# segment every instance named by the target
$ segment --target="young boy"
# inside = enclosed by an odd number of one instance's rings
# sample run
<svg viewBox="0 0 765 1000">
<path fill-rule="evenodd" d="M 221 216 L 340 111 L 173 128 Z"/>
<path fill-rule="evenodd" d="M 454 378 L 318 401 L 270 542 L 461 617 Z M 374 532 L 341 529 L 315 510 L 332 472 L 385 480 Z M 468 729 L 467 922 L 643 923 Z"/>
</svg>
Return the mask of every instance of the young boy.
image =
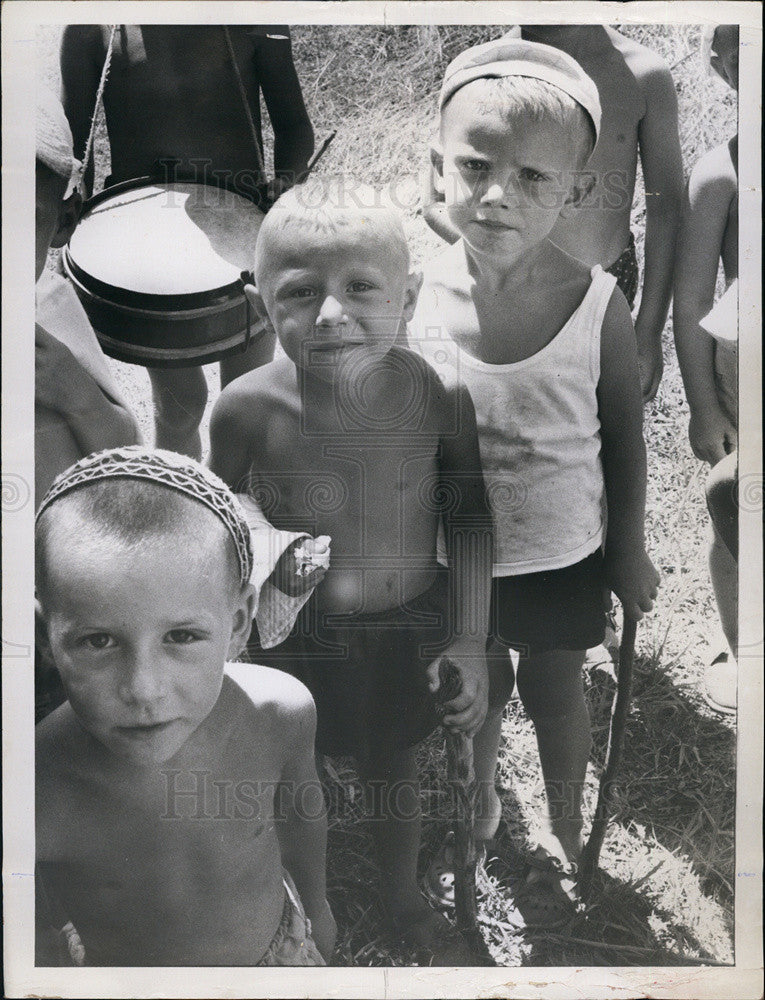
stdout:
<svg viewBox="0 0 765 1000">
<path fill-rule="evenodd" d="M 192 180 L 207 183 L 225 182 L 241 195 L 254 197 L 266 184 L 257 165 L 262 161 L 260 94 L 264 98 L 274 130 L 274 166 L 276 178 L 271 185 L 273 195 L 286 187 L 305 170 L 313 145 L 313 134 L 292 58 L 289 28 L 283 26 L 120 25 L 116 32 L 108 76 L 103 96 L 112 168 L 105 186 L 149 175 L 164 181 Z M 69 25 L 63 33 L 61 67 L 65 109 L 75 138 L 75 149 L 82 155 L 89 135 L 110 33 L 109 25 Z M 199 426 L 207 401 L 207 384 L 201 367 L 149 370 L 154 397 L 156 445 L 200 457 Z M 274 338 L 270 331 L 245 352 L 220 361 L 222 384 L 273 358 Z M 85 175 L 86 190 L 93 191 L 92 158 Z M 256 134 L 250 128 L 245 98 Z"/>
<path fill-rule="evenodd" d="M 552 234 L 553 243 L 590 267 L 599 264 L 616 278 L 632 309 L 638 288 L 638 265 L 630 222 L 639 153 L 646 190 L 645 279 L 635 325 L 644 402 L 656 395 L 663 368 L 661 337 L 671 297 L 673 256 L 683 185 L 683 173 L 677 121 L 677 102 L 670 70 L 660 56 L 609 27 L 596 25 L 529 25 L 509 34 L 555 47 L 575 58 L 597 86 L 603 116 L 598 141 L 584 175 L 591 187 L 575 212 L 558 219 Z M 438 234 L 452 242 L 460 235 L 449 224 L 443 206 L 435 202 L 425 207 L 425 218 Z"/>
<path fill-rule="evenodd" d="M 36 727 L 37 963 L 107 966 L 260 965 L 322 965 L 332 952 L 336 930 L 325 892 L 326 821 L 313 756 L 315 711 L 308 691 L 294 679 L 265 667 L 226 663 L 238 655 L 248 636 L 255 602 L 249 529 L 239 506 L 221 481 L 193 461 L 171 453 L 132 448 L 103 452 L 79 462 L 57 479 L 37 513 L 36 552 L 39 630 L 60 673 L 68 700 Z"/>
<path fill-rule="evenodd" d="M 597 87 L 573 59 L 556 49 L 527 41 L 502 39 L 464 51 L 447 68 L 440 96 L 440 134 L 433 158 L 444 179 L 448 217 L 462 239 L 430 263 L 411 331 L 411 344 L 432 362 L 448 386 L 461 381 L 470 391 L 476 410 L 482 461 L 495 522 L 496 544 L 489 645 L 489 711 L 475 742 L 475 769 L 482 790 L 476 836 L 488 841 L 497 829 L 502 809 L 494 786 L 503 710 L 515 684 L 507 647 L 520 651 L 517 681 L 521 699 L 535 726 L 549 809 L 549 823 L 531 860 L 523 912 L 528 922 L 552 924 L 570 911 L 582 841 L 581 793 L 590 749 L 590 732 L 581 674 L 585 651 L 603 640 L 605 593 L 615 592 L 627 615 L 638 618 L 652 607 L 659 578 L 645 551 L 643 530 L 646 471 L 636 347 L 628 306 L 614 279 L 597 265 L 591 270 L 556 246 L 551 235 L 559 219 L 572 215 L 585 193 L 580 180 L 599 132 L 600 114 Z"/>
<path fill-rule="evenodd" d="M 737 588 L 738 512 L 735 494 L 737 483 L 737 360 L 738 186 L 737 135 L 727 143 L 709 152 L 693 167 L 684 204 L 675 269 L 674 322 L 675 343 L 690 410 L 689 438 L 694 454 L 712 467 L 707 484 L 707 501 L 713 525 L 709 558 L 710 570 L 722 626 L 730 650 L 717 655 L 703 678 L 707 701 L 720 712 L 733 713 L 736 709 L 738 613 Z M 728 85 L 738 90 L 738 26 L 720 24 L 710 34 L 710 64 Z M 720 259 L 728 289 L 712 311 Z"/>
<path fill-rule="evenodd" d="M 272 522 L 332 536 L 332 565 L 275 661 L 307 682 L 318 707 L 318 752 L 355 755 L 367 791 L 381 868 L 381 899 L 395 929 L 433 964 L 463 964 L 471 958 L 442 917 L 427 906 L 416 883 L 421 824 L 415 746 L 437 726 L 434 695 L 438 687 L 439 654 L 450 657 L 461 675 L 462 693 L 446 704 L 445 725 L 473 734 L 487 710 L 485 648 L 491 556 L 491 522 L 485 499 L 472 404 L 462 387 L 443 388 L 430 367 L 410 351 L 392 346 L 415 308 L 420 278 L 411 271 L 401 222 L 373 190 L 357 184 L 316 179 L 284 195 L 267 216 L 258 237 L 254 286 L 246 290 L 256 308 L 271 319 L 285 356 L 237 380 L 220 395 L 211 420 L 211 467 L 235 489 L 256 489 Z M 448 572 L 439 571 L 435 554 L 439 515 L 443 515 L 451 559 Z"/>
<path fill-rule="evenodd" d="M 57 275 L 44 275 L 48 249 L 64 245 L 77 223 L 80 200 L 73 187 L 79 165 L 73 158 L 71 133 L 59 99 L 49 90 L 39 88 L 36 119 L 36 229 L 35 436 L 35 488 L 37 504 L 58 474 L 84 455 L 105 448 L 139 443 L 140 435 L 137 424 L 117 388 L 85 313 L 70 286 Z"/>
</svg>

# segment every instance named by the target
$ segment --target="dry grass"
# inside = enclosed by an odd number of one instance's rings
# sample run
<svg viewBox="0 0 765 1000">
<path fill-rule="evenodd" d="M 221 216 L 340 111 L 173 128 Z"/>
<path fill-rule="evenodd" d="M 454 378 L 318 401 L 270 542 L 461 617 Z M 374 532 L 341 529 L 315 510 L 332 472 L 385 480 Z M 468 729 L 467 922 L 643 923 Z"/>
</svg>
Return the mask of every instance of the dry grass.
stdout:
<svg viewBox="0 0 765 1000">
<path fill-rule="evenodd" d="M 481 910 L 482 929 L 496 962 L 502 965 L 663 965 L 732 962 L 733 838 L 735 787 L 735 730 L 705 708 L 698 684 L 715 635 L 716 614 L 708 580 L 705 551 L 706 518 L 701 489 L 704 474 L 686 442 L 688 414 L 668 323 L 664 333 L 665 377 L 656 400 L 645 409 L 649 462 L 648 545 L 664 581 L 655 612 L 639 629 L 634 698 L 616 812 L 603 848 L 601 868 L 588 912 L 559 933 L 518 933 L 508 918 L 514 878 L 518 876 L 524 839 L 532 832 L 543 798 L 533 729 L 516 702 L 507 709 L 499 777 L 506 825 L 487 875 Z M 294 29 L 294 55 L 318 139 L 335 127 L 339 133 L 321 165 L 322 173 L 348 172 L 376 185 L 396 180 L 399 190 L 412 196 L 406 223 L 414 257 L 419 261 L 439 245 L 417 212 L 418 181 L 434 125 L 435 97 L 446 62 L 465 46 L 500 34 L 503 28 L 407 27 L 302 27 Z M 417 960 L 384 933 L 368 826 L 363 822 L 360 789 L 350 761 L 328 761 L 327 789 L 330 801 L 329 894 L 339 925 L 336 965 L 404 965 Z M 699 60 L 699 29 L 641 25 L 624 31 L 663 55 L 672 68 L 678 94 L 683 155 L 687 172 L 703 152 L 732 136 L 736 126 L 735 96 L 705 72 Z M 427 865 L 446 830 L 442 742 L 435 735 L 421 749 L 423 805 L 426 811 L 421 862 Z M 590 662 L 586 679 L 595 742 L 585 799 L 593 807 L 606 741 L 612 684 L 606 654 Z M 151 438 L 148 381 L 144 372 L 122 364 L 114 367 Z M 41 37 L 41 60 L 49 78 L 54 76 L 55 31 Z M 632 216 L 641 255 L 646 218 L 640 184 Z M 217 374 L 210 372 L 211 403 L 217 394 Z M 99 170 L 105 172 L 104 147 L 99 143 Z"/>
</svg>

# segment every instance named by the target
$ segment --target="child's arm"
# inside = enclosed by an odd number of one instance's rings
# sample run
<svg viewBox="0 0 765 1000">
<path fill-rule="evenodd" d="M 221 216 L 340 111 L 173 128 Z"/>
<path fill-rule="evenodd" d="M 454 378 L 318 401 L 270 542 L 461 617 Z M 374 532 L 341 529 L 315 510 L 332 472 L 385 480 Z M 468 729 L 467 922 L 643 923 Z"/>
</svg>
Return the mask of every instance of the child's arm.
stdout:
<svg viewBox="0 0 765 1000">
<path fill-rule="evenodd" d="M 275 818 L 283 865 L 293 878 L 312 926 L 312 935 L 324 959 L 328 962 L 334 948 L 336 925 L 326 897 L 326 854 L 327 824 L 323 793 L 315 767 L 314 745 L 316 726 L 316 711 L 309 691 L 289 677 L 284 686 L 283 709 L 278 723 L 286 759 L 274 802 Z"/>
<path fill-rule="evenodd" d="M 276 178 L 282 181 L 282 190 L 290 186 L 305 170 L 314 147 L 314 134 L 304 102 L 292 54 L 290 32 L 287 26 L 269 26 L 269 32 L 259 37 L 256 52 L 257 75 L 274 132 L 274 167 Z"/>
<path fill-rule="evenodd" d="M 680 210 L 684 179 L 678 131 L 677 100 L 670 71 L 663 61 L 649 54 L 651 61 L 642 80 L 647 112 L 639 124 L 638 141 L 646 195 L 646 223 L 644 279 L 640 305 L 635 324 L 643 399 L 647 401 L 654 397 L 660 382 L 663 368 L 661 336 L 666 320 L 671 296 L 676 234 Z"/>
<path fill-rule="evenodd" d="M 689 438 L 694 454 L 713 466 L 736 446 L 736 429 L 719 405 L 714 380 L 714 340 L 700 325 L 700 320 L 712 309 L 721 249 L 729 216 L 731 197 L 735 197 L 735 179 L 725 174 L 722 152 L 715 150 L 700 160 L 692 172 L 684 203 L 677 249 L 673 319 L 675 343 L 690 412 Z"/>
<path fill-rule="evenodd" d="M 473 736 L 484 721 L 488 704 L 488 675 L 485 655 L 487 638 L 493 553 L 493 526 L 482 473 L 473 402 L 463 385 L 447 391 L 434 376 L 444 416 L 446 432 L 441 435 L 440 470 L 440 487 L 446 500 L 443 518 L 450 573 L 450 592 L 449 613 L 455 616 L 449 627 L 454 639 L 443 654 L 454 662 L 462 676 L 462 694 L 446 704 L 445 725 Z M 438 689 L 438 659 L 428 669 L 431 692 Z"/>
<path fill-rule="evenodd" d="M 252 537 L 254 557 L 253 584 L 260 590 L 267 581 L 296 602 L 290 605 L 278 599 L 271 610 L 267 601 L 260 602 L 256 619 L 260 626 L 267 626 L 267 633 L 284 637 L 286 625 L 283 619 L 288 610 L 293 619 L 311 591 L 323 578 L 327 568 L 317 564 L 307 572 L 299 572 L 299 563 L 295 556 L 295 548 L 302 543 L 318 555 L 325 553 L 328 546 L 301 533 L 276 530 L 263 514 L 252 495 L 251 469 L 257 465 L 256 444 L 259 436 L 251 424 L 251 415 L 254 407 L 260 415 L 263 411 L 253 397 L 240 393 L 238 387 L 233 386 L 224 390 L 216 402 L 211 417 L 209 466 L 239 497 L 246 514 Z M 260 629 L 264 647 L 274 645 Z"/>
<path fill-rule="evenodd" d="M 73 137 L 74 154 L 79 160 L 83 157 L 95 109 L 96 95 L 105 56 L 100 25 L 67 25 L 63 32 L 60 53 L 63 107 L 71 128 Z M 86 192 L 92 192 L 94 176 L 94 159 L 92 155 L 83 179 Z"/>
<path fill-rule="evenodd" d="M 638 619 L 652 609 L 659 582 L 659 576 L 645 550 L 644 529 L 646 485 L 646 453 L 642 433 L 642 404 L 636 345 L 628 305 L 618 288 L 612 296 L 604 318 L 601 334 L 601 372 L 597 391 L 608 520 L 604 564 L 604 585 L 621 600 L 625 615 Z"/>
<path fill-rule="evenodd" d="M 85 370 L 66 346 L 40 326 L 36 324 L 35 341 L 35 406 L 56 412 L 64 419 L 83 456 L 104 449 L 140 443 L 140 436 L 134 418 L 123 406 L 110 400 L 90 374 Z"/>
</svg>

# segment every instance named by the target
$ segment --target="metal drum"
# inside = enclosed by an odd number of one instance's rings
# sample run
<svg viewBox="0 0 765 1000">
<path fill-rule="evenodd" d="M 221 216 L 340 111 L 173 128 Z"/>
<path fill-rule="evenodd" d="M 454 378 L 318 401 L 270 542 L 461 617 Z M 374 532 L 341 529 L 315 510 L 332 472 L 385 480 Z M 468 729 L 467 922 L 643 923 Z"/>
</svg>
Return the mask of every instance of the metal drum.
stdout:
<svg viewBox="0 0 765 1000">
<path fill-rule="evenodd" d="M 265 322 L 252 315 L 243 292 L 241 273 L 252 268 L 257 235 L 264 216 L 262 211 L 247 199 L 224 188 L 197 183 L 162 183 L 143 178 L 113 185 L 86 202 L 80 222 L 63 254 L 63 266 L 87 313 L 105 353 L 119 360 L 144 366 L 168 368 L 205 364 L 243 350 L 265 331 Z"/>
</svg>

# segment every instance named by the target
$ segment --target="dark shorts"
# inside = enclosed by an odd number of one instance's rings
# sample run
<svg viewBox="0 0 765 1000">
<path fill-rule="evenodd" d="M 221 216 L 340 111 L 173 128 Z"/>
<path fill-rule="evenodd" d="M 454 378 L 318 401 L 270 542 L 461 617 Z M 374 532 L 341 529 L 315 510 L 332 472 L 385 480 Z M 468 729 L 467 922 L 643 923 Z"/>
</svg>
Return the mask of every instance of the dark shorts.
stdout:
<svg viewBox="0 0 765 1000">
<path fill-rule="evenodd" d="M 365 757 L 370 747 L 410 748 L 425 739 L 438 725 L 434 700 L 427 687 L 426 668 L 449 643 L 448 614 L 448 574 L 440 570 L 432 587 L 404 606 L 383 612 L 340 616 L 318 612 L 312 599 L 304 606 L 288 639 L 274 649 L 264 650 L 253 642 L 247 647 L 251 661 L 285 670 L 308 686 L 316 704 L 318 720 L 316 747 L 323 754 Z"/>
<path fill-rule="evenodd" d="M 634 234 L 630 233 L 629 244 L 613 264 L 606 270 L 617 278 L 617 286 L 622 290 L 631 310 L 634 304 L 638 288 L 639 278 L 639 273 Z"/>
<path fill-rule="evenodd" d="M 546 652 L 554 649 L 583 650 L 597 646 L 603 641 L 605 629 L 603 601 L 602 551 L 598 550 L 577 564 L 560 569 L 493 579 L 490 619 L 490 635 L 500 643 L 525 654 Z"/>
</svg>

